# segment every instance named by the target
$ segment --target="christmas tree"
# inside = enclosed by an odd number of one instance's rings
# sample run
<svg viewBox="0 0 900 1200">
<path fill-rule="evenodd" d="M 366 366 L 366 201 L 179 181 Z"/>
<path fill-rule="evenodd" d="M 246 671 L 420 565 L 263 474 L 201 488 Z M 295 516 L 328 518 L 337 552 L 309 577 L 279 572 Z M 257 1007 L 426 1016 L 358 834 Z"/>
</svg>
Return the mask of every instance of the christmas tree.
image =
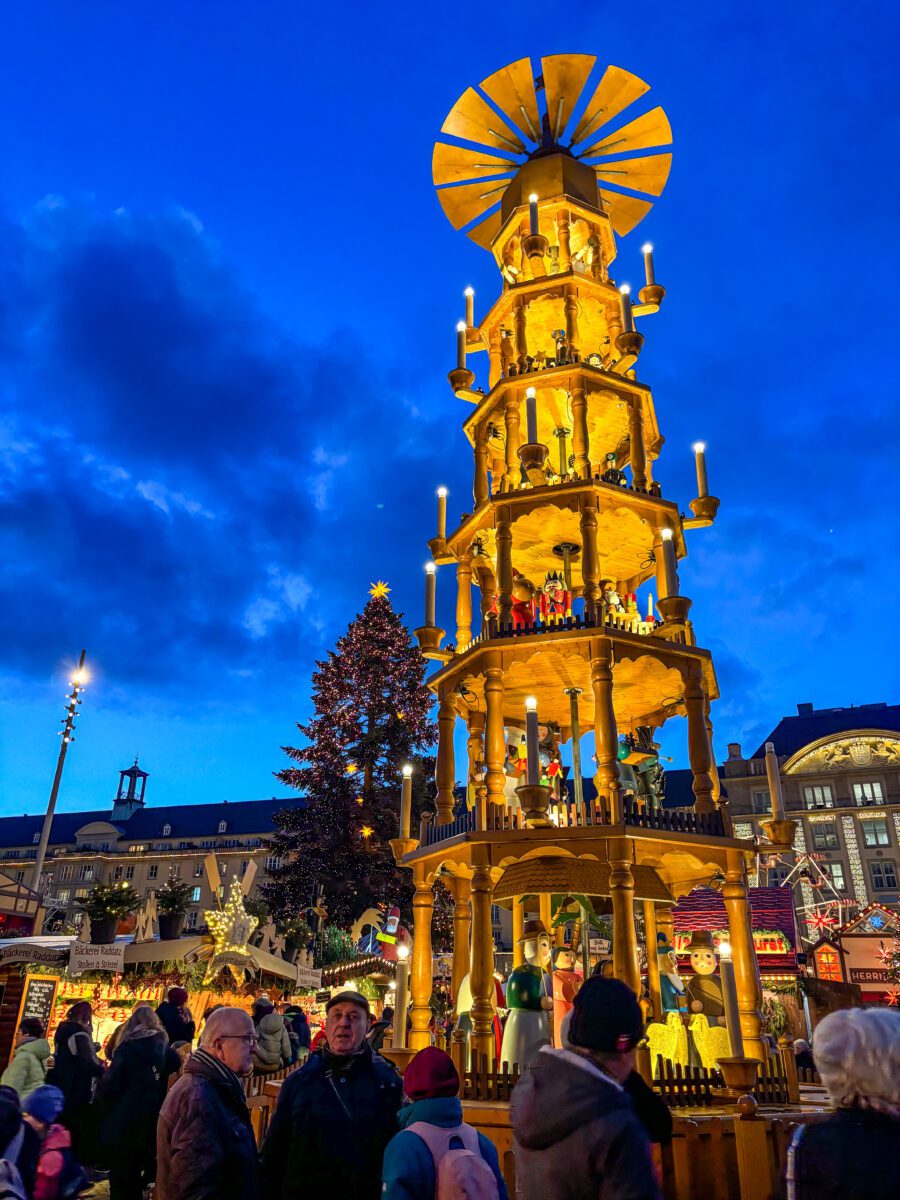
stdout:
<svg viewBox="0 0 900 1200">
<path fill-rule="evenodd" d="M 312 905 L 317 886 L 322 884 L 328 921 L 348 927 L 367 907 L 398 904 L 408 913 L 411 894 L 409 874 L 396 869 L 388 840 L 397 837 L 402 765 L 413 764 L 413 818 L 416 822 L 433 772 L 433 760 L 424 753 L 437 735 L 431 716 L 433 697 L 424 683 L 425 662 L 388 598 L 387 585 L 373 584 L 368 602 L 324 661 L 318 662 L 312 680 L 314 715 L 307 725 L 297 724 L 306 745 L 283 748 L 294 764 L 275 774 L 278 779 L 303 794 L 305 805 L 283 809 L 276 817 L 276 834 L 270 846 L 283 863 L 262 890 L 273 914 L 280 921 L 295 919 Z"/>
</svg>

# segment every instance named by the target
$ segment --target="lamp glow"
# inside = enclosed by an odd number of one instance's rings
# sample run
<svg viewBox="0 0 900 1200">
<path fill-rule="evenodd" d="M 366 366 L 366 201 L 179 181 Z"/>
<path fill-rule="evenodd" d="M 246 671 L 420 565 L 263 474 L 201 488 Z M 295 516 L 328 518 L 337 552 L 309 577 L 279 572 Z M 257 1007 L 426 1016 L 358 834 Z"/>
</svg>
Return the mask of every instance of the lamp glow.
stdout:
<svg viewBox="0 0 900 1200">
<path fill-rule="evenodd" d="M 397 956 L 399 961 L 404 962 L 409 959 L 409 946 L 401 942 L 397 947 Z"/>
<path fill-rule="evenodd" d="M 526 711 L 531 712 L 537 712 L 537 699 L 534 697 L 527 697 L 525 700 Z"/>
<path fill-rule="evenodd" d="M 673 537 L 673 530 L 670 528 L 663 528 L 660 532 L 661 538 L 665 541 L 671 541 Z"/>
<path fill-rule="evenodd" d="M 405 764 L 402 769 L 402 775 L 406 778 L 410 778 L 413 773 L 413 767 L 409 764 Z"/>
</svg>

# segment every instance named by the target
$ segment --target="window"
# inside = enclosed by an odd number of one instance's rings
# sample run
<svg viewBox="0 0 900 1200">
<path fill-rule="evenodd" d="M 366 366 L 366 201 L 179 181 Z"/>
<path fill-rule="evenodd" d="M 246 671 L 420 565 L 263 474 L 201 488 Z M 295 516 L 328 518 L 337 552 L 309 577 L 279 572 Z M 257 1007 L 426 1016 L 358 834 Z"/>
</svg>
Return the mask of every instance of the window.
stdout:
<svg viewBox="0 0 900 1200">
<path fill-rule="evenodd" d="M 227 821 L 223 820 L 219 822 L 217 832 L 220 834 L 227 832 L 228 824 L 227 826 Z"/>
<path fill-rule="evenodd" d="M 820 864 L 825 875 L 829 877 L 833 886 L 836 891 L 843 892 L 847 890 L 845 881 L 843 864 L 838 862 Z"/>
<path fill-rule="evenodd" d="M 20 883 L 24 880 L 24 870 L 17 870 L 15 873 L 15 880 Z"/>
<path fill-rule="evenodd" d="M 281 866 L 281 858 L 277 855 L 268 855 L 265 861 L 265 870 L 270 873 L 279 870 Z"/>
<path fill-rule="evenodd" d="M 814 785 L 804 786 L 803 791 L 804 805 L 807 810 L 829 808 L 834 808 L 834 797 L 830 784 Z"/>
<path fill-rule="evenodd" d="M 835 821 L 818 821 L 810 826 L 812 833 L 814 850 L 828 850 L 840 848 Z"/>
<path fill-rule="evenodd" d="M 35 845 L 39 844 L 41 835 L 40 831 L 33 834 L 33 844 Z"/>
<path fill-rule="evenodd" d="M 201 898 L 201 887 L 196 885 L 193 889 L 191 899 L 193 903 L 199 903 Z"/>
<path fill-rule="evenodd" d="M 158 876 L 158 864 L 154 863 L 149 865 L 148 870 L 148 880 L 155 880 Z"/>
<path fill-rule="evenodd" d="M 878 861 L 870 863 L 870 870 L 873 888 L 877 890 L 895 890 L 897 886 L 896 864 L 891 861 Z"/>
<path fill-rule="evenodd" d="M 90 889 L 84 888 L 77 888 L 75 892 L 75 900 L 81 900 L 85 899 L 89 896 Z"/>
<path fill-rule="evenodd" d="M 128 849 L 129 849 L 129 853 L 142 853 L 146 852 L 147 848 L 147 844 L 131 844 Z"/>
<path fill-rule="evenodd" d="M 117 866 L 114 868 L 113 877 L 114 881 L 118 881 L 122 880 L 124 868 L 121 866 Z"/>
<path fill-rule="evenodd" d="M 65 903 L 69 900 L 70 894 L 70 889 L 65 888 L 63 889 L 59 889 L 57 894 L 57 898 L 61 903 Z"/>
<path fill-rule="evenodd" d="M 864 806 L 879 805 L 884 802 L 882 788 L 880 782 L 874 781 L 873 782 L 853 783 L 853 789 L 854 799 L 857 806 Z"/>
<path fill-rule="evenodd" d="M 56 877 L 57 881 L 66 881 L 72 878 L 72 866 L 69 864 L 58 866 L 56 872 Z"/>
<path fill-rule="evenodd" d="M 500 917 L 501 910 L 499 905 L 491 904 L 491 920 L 492 924 L 496 925 L 500 924 L 501 916 Z"/>
<path fill-rule="evenodd" d="M 768 813 L 771 808 L 771 801 L 768 791 L 753 791 L 751 801 L 751 811 L 756 814 L 761 814 Z"/>
<path fill-rule="evenodd" d="M 170 867 L 170 875 L 172 878 L 179 879 L 181 878 L 182 870 L 181 864 L 177 864 Z"/>
<path fill-rule="evenodd" d="M 80 867 L 79 876 L 80 880 L 92 880 L 94 877 L 94 864 L 85 864 Z"/>
<path fill-rule="evenodd" d="M 865 847 L 888 846 L 890 842 L 886 818 L 866 819 L 861 822 L 864 839 Z"/>
<path fill-rule="evenodd" d="M 182 850 L 191 849 L 191 844 L 187 841 L 179 841 L 178 848 Z"/>
<path fill-rule="evenodd" d="M 218 863 L 218 868 L 220 877 L 226 877 L 228 873 L 228 862 L 220 860 Z"/>
<path fill-rule="evenodd" d="M 249 866 L 249 860 L 241 860 L 240 873 L 242 877 L 245 875 L 247 870 Z"/>
<path fill-rule="evenodd" d="M 125 866 L 125 880 L 133 880 L 135 875 L 135 868 L 133 865 Z"/>
<path fill-rule="evenodd" d="M 196 909 L 188 911 L 186 923 L 188 929 L 192 929 L 196 928 L 198 921 L 198 912 Z"/>
<path fill-rule="evenodd" d="M 202 862 L 196 862 L 194 868 L 193 874 L 194 878 L 202 878 L 204 874 L 204 868 Z"/>
<path fill-rule="evenodd" d="M 170 823 L 165 823 L 162 828 L 162 836 L 166 837 L 170 836 L 172 831 L 172 827 Z"/>
</svg>

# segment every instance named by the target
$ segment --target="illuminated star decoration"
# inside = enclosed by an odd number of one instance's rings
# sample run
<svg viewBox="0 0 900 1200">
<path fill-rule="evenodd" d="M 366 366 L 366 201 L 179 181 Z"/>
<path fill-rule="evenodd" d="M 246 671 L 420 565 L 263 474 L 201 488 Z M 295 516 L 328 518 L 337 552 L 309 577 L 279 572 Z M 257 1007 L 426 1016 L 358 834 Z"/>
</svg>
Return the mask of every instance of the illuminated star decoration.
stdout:
<svg viewBox="0 0 900 1200">
<path fill-rule="evenodd" d="M 824 913 L 815 912 L 806 917 L 806 922 L 810 928 L 822 932 L 837 925 L 837 919 Z"/>
<path fill-rule="evenodd" d="M 387 597 L 391 589 L 386 582 L 380 580 L 370 585 L 369 595 L 374 599 Z"/>
<path fill-rule="evenodd" d="M 363 825 L 360 830 L 361 836 L 367 841 L 372 836 L 374 832 L 373 828 L 369 825 Z"/>
<path fill-rule="evenodd" d="M 259 923 L 258 918 L 246 912 L 245 901 L 240 880 L 236 878 L 232 880 L 227 902 L 222 910 L 209 910 L 203 913 L 213 940 L 213 955 L 207 975 L 208 980 L 216 958 L 225 952 L 247 956 L 247 942 Z M 243 968 L 233 963 L 225 963 L 238 982 L 243 982 Z"/>
<path fill-rule="evenodd" d="M 885 925 L 885 921 L 884 917 L 877 913 L 874 913 L 869 919 L 869 924 L 875 929 L 880 929 Z"/>
<path fill-rule="evenodd" d="M 886 999 L 887 1006 L 900 1007 L 900 991 L 896 988 L 891 988 L 887 994 Z"/>
</svg>

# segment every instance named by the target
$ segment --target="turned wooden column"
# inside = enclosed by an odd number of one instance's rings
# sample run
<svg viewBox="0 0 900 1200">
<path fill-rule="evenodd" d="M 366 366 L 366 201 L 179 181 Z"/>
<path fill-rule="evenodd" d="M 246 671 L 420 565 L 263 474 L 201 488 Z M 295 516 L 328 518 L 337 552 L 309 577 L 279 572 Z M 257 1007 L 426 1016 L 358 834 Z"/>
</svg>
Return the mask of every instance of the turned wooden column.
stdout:
<svg viewBox="0 0 900 1200">
<path fill-rule="evenodd" d="M 560 208 L 557 213 L 557 232 L 559 251 L 559 271 L 564 273 L 572 270 L 570 235 L 570 214 L 566 208 Z"/>
<path fill-rule="evenodd" d="M 411 1018 L 412 1028 L 409 1038 L 410 1049 L 419 1050 L 431 1044 L 429 1025 L 431 1014 L 430 1001 L 433 989 L 432 942 L 431 927 L 434 901 L 431 885 L 422 874 L 417 873 L 415 879 L 415 892 L 413 900 L 413 915 L 414 919 L 411 979 L 411 993 L 412 997 Z"/>
<path fill-rule="evenodd" d="M 643 912 L 648 970 L 648 988 L 653 1017 L 656 1022 L 663 1019 L 659 962 L 657 951 L 657 923 L 655 906 L 652 901 L 643 901 Z"/>
<path fill-rule="evenodd" d="M 518 400 L 509 395 L 504 408 L 506 468 L 503 490 L 508 491 L 518 490 L 521 477 L 521 465 L 518 455 L 520 440 L 520 413 Z"/>
<path fill-rule="evenodd" d="M 497 581 L 499 593 L 499 621 L 501 626 L 508 626 L 512 620 L 512 598 L 511 591 L 513 579 L 511 519 L 510 507 L 504 504 L 497 507 L 495 517 L 495 529 L 497 552 Z"/>
<path fill-rule="evenodd" d="M 519 373 L 524 372 L 526 365 L 526 358 L 528 353 L 527 334 L 527 322 L 524 298 L 519 297 L 516 301 L 514 312 L 514 326 L 516 346 L 516 356 Z"/>
<path fill-rule="evenodd" d="M 454 928 L 453 956 L 451 982 L 451 992 L 454 1007 L 458 996 L 460 984 L 470 969 L 470 931 L 471 923 L 470 900 L 470 884 L 468 880 L 457 876 L 453 881 L 452 889 L 454 898 L 453 924 Z"/>
<path fill-rule="evenodd" d="M 491 811 L 493 805 L 505 805 L 506 800 L 504 792 L 506 780 L 504 769 L 505 747 L 504 717 L 503 713 L 504 695 L 503 673 L 496 655 L 495 661 L 490 662 L 486 669 L 485 692 L 486 723 L 485 734 L 485 760 L 487 768 L 487 798 L 490 818 L 496 810 Z"/>
<path fill-rule="evenodd" d="M 501 351 L 502 335 L 500 324 L 496 322 L 490 331 L 488 348 L 489 356 L 489 387 L 493 388 L 497 382 L 501 379 L 503 371 L 502 355 Z"/>
<path fill-rule="evenodd" d="M 525 961 L 523 940 L 524 936 L 525 912 L 523 897 L 514 896 L 512 907 L 512 938 L 513 942 L 512 955 L 513 968 L 524 965 Z"/>
<path fill-rule="evenodd" d="M 581 568 L 586 618 L 599 623 L 601 615 L 599 575 L 599 559 L 597 549 L 597 514 L 596 501 L 591 497 L 581 499 L 580 528 L 582 542 Z"/>
<path fill-rule="evenodd" d="M 467 743 L 468 771 L 467 806 L 476 808 L 476 828 L 482 831 L 485 827 L 484 820 L 485 814 L 479 810 L 478 797 L 479 784 L 483 781 L 479 779 L 480 770 L 484 762 L 484 738 L 485 717 L 483 713 L 470 710 L 466 723 L 468 732 Z"/>
<path fill-rule="evenodd" d="M 613 700 L 612 645 L 608 638 L 597 639 L 594 655 L 591 660 L 591 678 L 594 702 L 594 724 L 597 764 L 595 783 L 599 796 L 608 809 L 610 823 L 619 824 L 623 817 L 617 762 L 618 743 Z"/>
<path fill-rule="evenodd" d="M 754 947 L 747 889 L 746 867 L 742 851 L 728 850 L 725 882 L 722 891 L 727 914 L 745 1055 L 763 1060 L 768 1056 L 767 1047 L 762 1034 L 762 1020 L 761 1016 L 762 990 L 758 964 Z"/>
<path fill-rule="evenodd" d="M 633 990 L 636 996 L 640 996 L 640 975 L 636 929 L 634 915 L 634 883 L 629 843 L 624 839 L 611 839 L 609 843 L 610 869 L 609 886 L 613 912 L 613 974 Z"/>
<path fill-rule="evenodd" d="M 566 285 L 564 306 L 566 326 L 566 333 L 571 357 L 574 357 L 578 350 L 579 332 L 577 318 L 578 309 L 577 290 L 573 283 Z"/>
<path fill-rule="evenodd" d="M 691 664 L 685 682 L 684 698 L 688 727 L 688 747 L 690 764 L 693 775 L 693 790 L 695 797 L 694 811 L 699 814 L 713 812 L 715 807 L 712 796 L 711 753 L 705 714 L 706 695 L 702 685 L 702 677 L 699 664 Z"/>
<path fill-rule="evenodd" d="M 436 826 L 444 825 L 453 821 L 455 770 L 454 735 L 456 714 L 452 693 L 446 693 L 440 697 L 438 716 L 438 746 L 435 770 L 436 792 Z"/>
<path fill-rule="evenodd" d="M 488 436 L 487 427 L 484 423 L 476 429 L 474 452 L 474 471 L 473 494 L 476 509 L 488 499 Z"/>
<path fill-rule="evenodd" d="M 492 1022 L 493 1018 L 494 956 L 491 917 L 492 885 L 489 865 L 484 861 L 473 862 L 473 874 L 471 883 L 472 937 L 470 980 L 472 996 L 470 1048 L 473 1056 L 487 1055 L 489 1063 L 495 1061 L 495 1043 Z"/>
<path fill-rule="evenodd" d="M 587 405 L 585 387 L 579 383 L 572 387 L 571 399 L 573 426 L 572 437 L 573 441 L 574 471 L 579 478 L 588 479 L 591 475 L 591 467 L 589 459 L 589 436 L 587 420 Z"/>
<path fill-rule="evenodd" d="M 456 636 L 458 653 L 467 649 L 472 639 L 472 597 L 471 593 L 472 575 L 472 557 L 470 551 L 466 551 L 460 555 L 457 566 L 457 592 L 456 615 L 457 629 Z"/>
<path fill-rule="evenodd" d="M 674 947 L 674 917 L 671 905 L 660 904 L 655 906 L 656 929 L 658 934 L 665 934 L 670 946 Z"/>
<path fill-rule="evenodd" d="M 647 461 L 644 437 L 644 425 L 642 404 L 639 396 L 633 396 L 631 400 L 629 419 L 630 441 L 630 459 L 632 470 L 632 478 L 633 486 L 637 489 L 643 489 L 647 487 Z"/>
<path fill-rule="evenodd" d="M 476 561 L 475 571 L 479 588 L 481 593 L 480 605 L 481 621 L 481 633 L 487 637 L 489 616 L 496 593 L 496 583 L 491 569 L 484 558 L 479 557 Z"/>
</svg>

